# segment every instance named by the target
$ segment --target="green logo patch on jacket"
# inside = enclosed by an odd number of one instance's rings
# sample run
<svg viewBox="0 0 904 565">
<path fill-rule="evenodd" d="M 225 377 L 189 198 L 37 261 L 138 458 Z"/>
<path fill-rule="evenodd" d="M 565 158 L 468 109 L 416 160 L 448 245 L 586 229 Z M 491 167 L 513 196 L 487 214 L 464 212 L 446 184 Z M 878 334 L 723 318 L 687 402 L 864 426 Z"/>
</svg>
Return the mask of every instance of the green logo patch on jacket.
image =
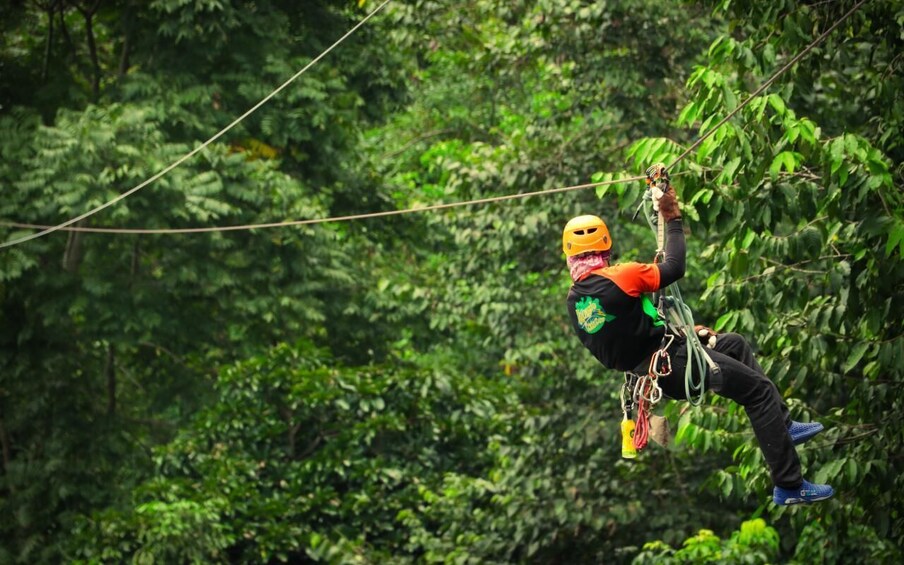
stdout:
<svg viewBox="0 0 904 565">
<path fill-rule="evenodd" d="M 605 323 L 614 320 L 615 316 L 606 313 L 597 298 L 585 296 L 575 304 L 575 310 L 577 317 L 578 324 L 583 330 L 589 334 L 593 334 L 599 331 Z"/>
</svg>

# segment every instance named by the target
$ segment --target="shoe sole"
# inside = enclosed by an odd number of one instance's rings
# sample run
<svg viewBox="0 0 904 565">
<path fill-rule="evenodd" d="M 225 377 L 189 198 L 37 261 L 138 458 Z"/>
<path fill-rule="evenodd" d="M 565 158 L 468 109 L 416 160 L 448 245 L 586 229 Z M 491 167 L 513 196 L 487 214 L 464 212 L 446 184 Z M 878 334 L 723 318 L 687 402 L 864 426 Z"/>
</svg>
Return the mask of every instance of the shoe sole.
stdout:
<svg viewBox="0 0 904 565">
<path fill-rule="evenodd" d="M 774 499 L 774 503 L 777 505 L 787 506 L 801 504 L 805 504 L 825 500 L 830 498 L 835 494 L 834 493 L 824 496 L 804 499 L 802 498 L 790 498 L 780 502 Z"/>
</svg>

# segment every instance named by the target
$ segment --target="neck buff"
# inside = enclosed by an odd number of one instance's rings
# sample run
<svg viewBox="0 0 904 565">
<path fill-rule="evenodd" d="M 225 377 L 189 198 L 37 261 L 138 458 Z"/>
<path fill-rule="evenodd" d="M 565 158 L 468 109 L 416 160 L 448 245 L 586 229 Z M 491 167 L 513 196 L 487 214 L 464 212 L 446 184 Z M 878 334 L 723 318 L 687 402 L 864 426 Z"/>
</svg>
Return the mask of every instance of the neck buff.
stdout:
<svg viewBox="0 0 904 565">
<path fill-rule="evenodd" d="M 575 283 L 585 278 L 589 275 L 591 271 L 607 266 L 610 254 L 608 250 L 604 252 L 592 252 L 574 256 L 567 258 L 567 264 L 569 268 L 571 277 Z"/>
</svg>

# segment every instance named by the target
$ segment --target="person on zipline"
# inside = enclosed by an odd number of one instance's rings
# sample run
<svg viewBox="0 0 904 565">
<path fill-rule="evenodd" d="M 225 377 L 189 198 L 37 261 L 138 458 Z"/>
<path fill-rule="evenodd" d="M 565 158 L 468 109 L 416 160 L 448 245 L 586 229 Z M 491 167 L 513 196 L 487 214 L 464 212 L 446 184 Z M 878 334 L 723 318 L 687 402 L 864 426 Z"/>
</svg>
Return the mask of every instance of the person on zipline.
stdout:
<svg viewBox="0 0 904 565">
<path fill-rule="evenodd" d="M 647 293 L 658 291 L 682 278 L 685 272 L 686 249 L 681 217 L 675 192 L 666 186 L 665 191 L 653 190 L 654 209 L 659 211 L 667 229 L 664 260 L 657 264 L 625 263 L 610 265 L 611 238 L 607 227 L 601 218 L 591 215 L 578 216 L 569 221 L 563 230 L 563 248 L 573 283 L 567 297 L 568 312 L 575 332 L 585 347 L 605 366 L 611 369 L 643 375 L 650 371 L 651 357 L 665 345 L 666 326 Z M 705 375 L 705 385 L 719 395 L 731 399 L 744 407 L 771 473 L 774 485 L 773 499 L 776 504 L 785 505 L 813 502 L 829 498 L 835 493 L 831 486 L 814 484 L 802 479 L 800 462 L 794 446 L 808 440 L 824 428 L 821 423 L 800 423 L 793 420 L 777 388 L 765 374 L 755 359 L 750 345 L 741 335 L 730 333 L 716 335 L 707 328 L 700 328 L 700 334 L 711 347 L 710 357 L 722 371 Z M 665 395 L 673 399 L 687 400 L 684 377 L 688 359 L 685 337 L 678 333 L 667 349 L 672 373 L 658 378 L 658 384 Z"/>
</svg>

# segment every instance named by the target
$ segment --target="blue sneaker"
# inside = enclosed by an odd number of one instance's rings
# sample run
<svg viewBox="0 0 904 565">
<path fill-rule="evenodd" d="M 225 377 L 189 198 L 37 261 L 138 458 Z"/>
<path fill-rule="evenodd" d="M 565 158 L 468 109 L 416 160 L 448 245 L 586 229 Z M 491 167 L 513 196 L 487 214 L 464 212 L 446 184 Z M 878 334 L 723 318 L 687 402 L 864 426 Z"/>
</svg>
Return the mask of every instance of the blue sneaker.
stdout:
<svg viewBox="0 0 904 565">
<path fill-rule="evenodd" d="M 793 489 L 787 489 L 775 486 L 773 493 L 773 500 L 775 504 L 784 506 L 805 503 L 809 503 L 824 500 L 833 496 L 834 490 L 830 485 L 816 485 L 804 480 L 799 488 Z"/>
<path fill-rule="evenodd" d="M 824 429 L 824 426 L 818 422 L 805 423 L 793 421 L 792 422 L 788 429 L 794 445 L 798 445 L 808 440 Z"/>
</svg>

